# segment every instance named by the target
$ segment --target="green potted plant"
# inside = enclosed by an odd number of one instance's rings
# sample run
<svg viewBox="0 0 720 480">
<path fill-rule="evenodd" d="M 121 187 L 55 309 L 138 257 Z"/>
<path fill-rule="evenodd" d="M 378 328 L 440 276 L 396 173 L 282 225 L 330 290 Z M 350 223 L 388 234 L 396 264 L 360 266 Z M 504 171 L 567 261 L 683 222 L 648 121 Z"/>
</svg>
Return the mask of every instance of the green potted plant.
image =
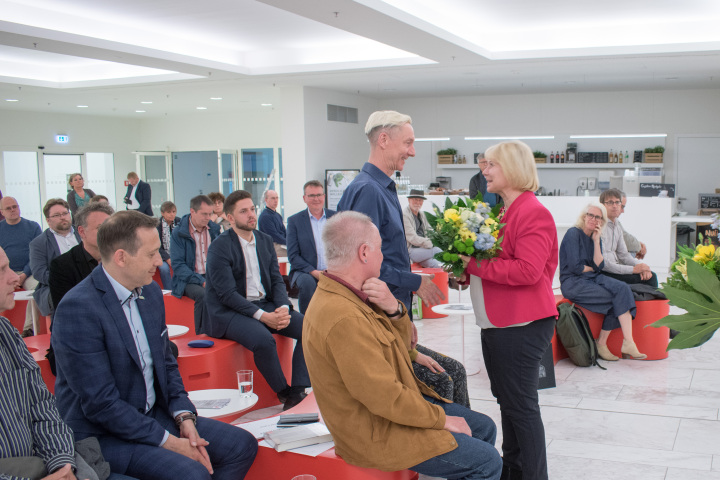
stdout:
<svg viewBox="0 0 720 480">
<path fill-rule="evenodd" d="M 655 147 L 649 147 L 645 149 L 644 153 L 645 159 L 644 157 L 644 162 L 649 163 L 663 163 L 663 154 L 666 149 L 662 146 L 657 146 Z"/>
<path fill-rule="evenodd" d="M 547 156 L 544 152 L 538 151 L 534 151 L 533 154 L 536 163 L 546 163 L 547 161 Z"/>
<path fill-rule="evenodd" d="M 448 148 L 437 151 L 438 159 L 438 164 L 454 164 L 454 159 L 457 153 L 457 150 L 453 148 Z"/>
</svg>

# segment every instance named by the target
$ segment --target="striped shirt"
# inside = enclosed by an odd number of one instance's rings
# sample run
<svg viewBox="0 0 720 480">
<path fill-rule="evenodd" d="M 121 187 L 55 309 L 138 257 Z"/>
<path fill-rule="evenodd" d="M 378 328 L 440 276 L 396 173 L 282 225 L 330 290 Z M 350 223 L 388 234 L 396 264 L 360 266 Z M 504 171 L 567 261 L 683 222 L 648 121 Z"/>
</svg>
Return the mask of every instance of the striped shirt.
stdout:
<svg viewBox="0 0 720 480">
<path fill-rule="evenodd" d="M 29 352 L 18 332 L 4 317 L 0 317 L 0 458 L 9 458 L 25 456 L 37 456 L 45 462 L 48 472 L 53 472 L 66 464 L 70 464 L 75 468 L 73 432 L 62 420 L 56 406 L 55 398 L 48 390 L 41 376 L 40 368 Z"/>
</svg>

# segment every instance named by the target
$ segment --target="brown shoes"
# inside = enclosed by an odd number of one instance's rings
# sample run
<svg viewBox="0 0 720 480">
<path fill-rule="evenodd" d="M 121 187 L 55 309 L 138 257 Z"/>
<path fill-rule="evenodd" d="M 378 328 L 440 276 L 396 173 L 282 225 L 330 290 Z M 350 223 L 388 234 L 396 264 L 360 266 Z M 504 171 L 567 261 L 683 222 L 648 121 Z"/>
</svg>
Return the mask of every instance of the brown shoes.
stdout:
<svg viewBox="0 0 720 480">
<path fill-rule="evenodd" d="M 628 340 L 623 340 L 623 345 L 622 343 L 621 351 L 623 359 L 629 359 L 642 360 L 647 358 L 647 355 L 639 352 L 635 343 L 627 341 Z"/>
<path fill-rule="evenodd" d="M 608 349 L 607 345 L 602 345 L 596 342 L 597 346 L 598 356 L 602 359 L 608 361 L 616 361 L 620 358 L 616 356 Z"/>
</svg>

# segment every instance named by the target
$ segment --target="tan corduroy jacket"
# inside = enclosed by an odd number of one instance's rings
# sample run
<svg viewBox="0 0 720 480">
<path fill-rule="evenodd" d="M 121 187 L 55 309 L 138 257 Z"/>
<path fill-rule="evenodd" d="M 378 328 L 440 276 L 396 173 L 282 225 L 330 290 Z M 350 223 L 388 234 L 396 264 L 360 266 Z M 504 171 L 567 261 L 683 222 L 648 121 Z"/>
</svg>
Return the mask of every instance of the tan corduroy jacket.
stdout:
<svg viewBox="0 0 720 480">
<path fill-rule="evenodd" d="M 375 311 L 350 290 L 337 282 L 322 275 L 304 319 L 303 336 L 303 349 L 313 388 L 321 414 L 335 441 L 336 453 L 349 463 L 363 467 L 391 471 L 406 469 L 441 454 L 454 450 L 458 446 L 451 433 L 443 429 L 446 420 L 443 409 L 426 401 L 420 393 L 440 399 L 433 391 L 415 377 L 408 353 L 412 325 L 406 313 L 399 320 L 390 320 L 378 307 Z"/>
</svg>

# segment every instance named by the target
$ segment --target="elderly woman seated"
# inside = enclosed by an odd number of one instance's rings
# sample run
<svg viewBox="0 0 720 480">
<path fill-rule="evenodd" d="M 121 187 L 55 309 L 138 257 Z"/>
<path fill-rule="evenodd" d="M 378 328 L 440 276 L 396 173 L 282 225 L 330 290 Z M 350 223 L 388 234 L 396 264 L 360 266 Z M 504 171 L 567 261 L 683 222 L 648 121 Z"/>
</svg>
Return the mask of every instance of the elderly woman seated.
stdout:
<svg viewBox="0 0 720 480">
<path fill-rule="evenodd" d="M 560 249 L 560 272 L 561 290 L 564 297 L 593 312 L 605 314 L 602 329 L 597 340 L 598 353 L 601 358 L 608 361 L 614 361 L 619 359 L 607 349 L 607 340 L 612 329 L 621 328 L 623 335 L 621 351 L 623 358 L 643 359 L 647 356 L 639 352 L 634 342 L 632 332 L 632 319 L 635 313 L 635 303 L 632 291 L 627 284 L 601 274 L 604 265 L 602 249 L 601 234 L 608 217 L 604 205 L 594 202 L 584 207 L 574 227 L 570 228 L 563 238 Z"/>
<path fill-rule="evenodd" d="M 442 266 L 440 262 L 434 258 L 435 254 L 440 253 L 441 249 L 433 246 L 432 242 L 427 236 L 427 232 L 430 228 L 429 223 L 421 209 L 426 198 L 423 191 L 413 189 L 408 196 L 408 204 L 403 210 L 403 220 L 407 244 L 411 261 L 419 264 L 423 267 L 434 268 L 439 268 Z"/>
</svg>

